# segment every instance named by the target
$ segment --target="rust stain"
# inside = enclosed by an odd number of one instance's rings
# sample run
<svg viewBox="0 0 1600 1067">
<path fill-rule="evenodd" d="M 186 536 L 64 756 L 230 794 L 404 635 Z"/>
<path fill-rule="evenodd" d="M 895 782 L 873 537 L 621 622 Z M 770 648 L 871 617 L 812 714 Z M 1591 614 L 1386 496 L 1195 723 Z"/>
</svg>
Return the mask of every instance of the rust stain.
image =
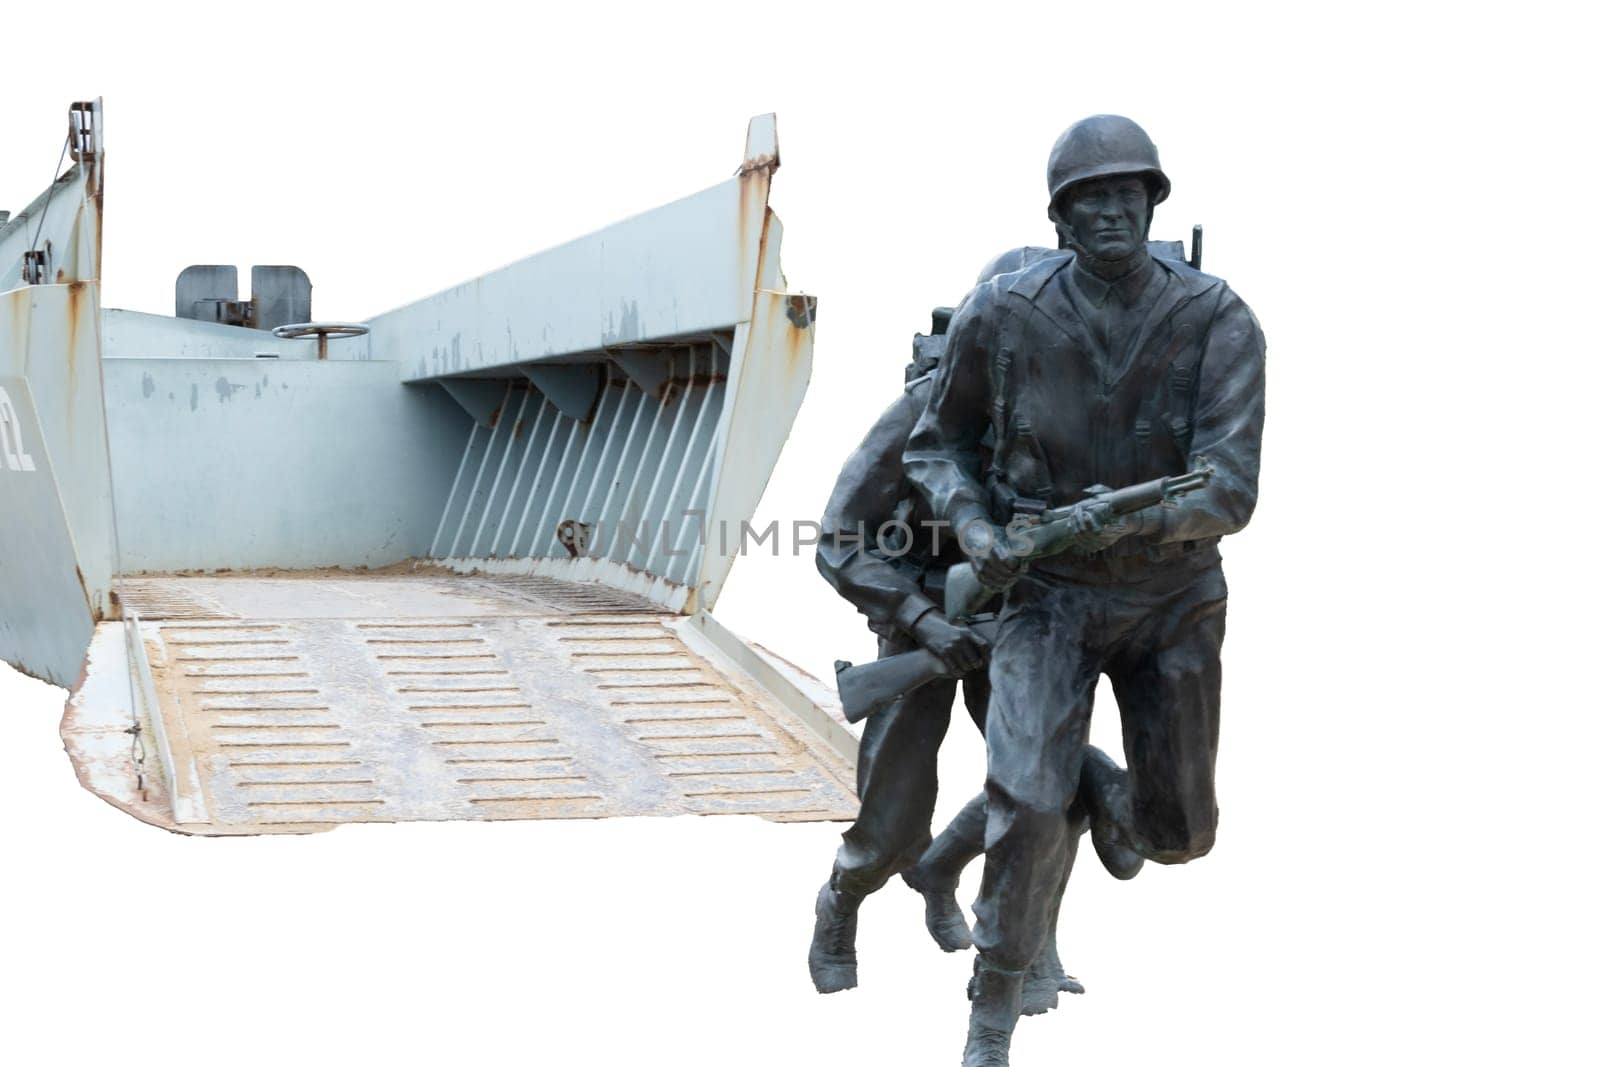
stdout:
<svg viewBox="0 0 1600 1067">
<path fill-rule="evenodd" d="M 96 610 L 91 596 L 88 589 L 86 580 L 80 567 L 75 565 L 75 572 L 80 589 L 84 597 L 85 604 L 94 622 L 104 621 L 104 613 Z"/>
<path fill-rule="evenodd" d="M 672 383 L 682 387 L 673 394 L 674 398 L 681 396 L 691 391 L 697 386 L 711 386 L 728 380 L 728 375 L 719 370 L 699 371 L 678 382 Z"/>
<path fill-rule="evenodd" d="M 71 357 L 71 350 L 76 348 L 79 307 L 83 286 L 83 282 L 75 282 L 67 285 L 68 315 L 67 327 L 68 331 L 69 360 Z"/>
<path fill-rule="evenodd" d="M 792 378 L 799 368 L 803 350 L 802 331 L 795 329 L 788 329 L 785 334 L 784 352 L 786 369 L 788 377 Z"/>
<path fill-rule="evenodd" d="M 814 329 L 816 310 L 816 298 L 802 294 L 790 294 L 786 299 L 785 313 L 789 323 L 784 332 L 784 353 L 787 372 L 791 379 L 800 372 L 803 360 L 811 340 L 810 333 Z"/>
<path fill-rule="evenodd" d="M 67 335 L 66 367 L 68 386 L 67 396 L 68 406 L 67 415 L 70 430 L 77 390 L 79 327 L 81 307 L 87 284 L 78 280 L 67 285 Z"/>
<path fill-rule="evenodd" d="M 769 190 L 770 164 L 766 169 L 748 167 L 742 168 L 739 174 L 739 201 L 737 225 L 737 240 L 739 263 L 739 276 L 741 281 L 748 276 L 757 284 L 760 277 L 751 271 L 752 265 L 757 273 L 760 268 L 760 257 L 765 248 L 766 230 L 766 218 L 770 213 L 765 207 Z M 756 242 L 757 261 L 753 266 L 749 261 L 749 250 L 752 243 L 748 225 L 757 217 L 756 207 L 763 209 L 760 216 L 762 231 Z"/>
<path fill-rule="evenodd" d="M 769 174 L 779 163 L 779 156 L 775 153 L 768 153 L 749 158 L 744 162 L 738 172 L 740 176 L 745 176 L 753 172 L 764 172 Z"/>
<path fill-rule="evenodd" d="M 774 216 L 770 207 L 766 207 L 764 211 L 762 226 L 758 247 L 755 284 L 759 288 L 762 282 L 767 259 L 769 237 Z"/>
</svg>

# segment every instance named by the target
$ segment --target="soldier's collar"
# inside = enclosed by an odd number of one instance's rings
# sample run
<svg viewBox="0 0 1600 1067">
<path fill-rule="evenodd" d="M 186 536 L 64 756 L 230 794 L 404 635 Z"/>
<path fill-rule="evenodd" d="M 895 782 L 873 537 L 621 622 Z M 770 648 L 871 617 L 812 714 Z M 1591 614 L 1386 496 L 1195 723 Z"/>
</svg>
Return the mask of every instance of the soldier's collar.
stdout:
<svg viewBox="0 0 1600 1067">
<path fill-rule="evenodd" d="M 1080 250 L 1074 261 L 1071 276 L 1074 287 L 1095 307 L 1103 307 L 1108 297 L 1114 292 L 1118 302 L 1125 307 L 1131 306 L 1143 292 L 1152 274 L 1152 266 L 1148 252 L 1141 247 L 1130 259 L 1134 260 L 1123 272 L 1109 279 L 1091 268 L 1089 256 Z"/>
<path fill-rule="evenodd" d="M 1010 275 L 1004 275 L 994 281 L 1005 292 L 1015 294 L 1031 301 L 1037 299 L 1044 288 L 1055 277 L 1068 269 L 1075 258 L 1075 253 L 1069 249 L 1056 256 L 1044 258 Z"/>
</svg>

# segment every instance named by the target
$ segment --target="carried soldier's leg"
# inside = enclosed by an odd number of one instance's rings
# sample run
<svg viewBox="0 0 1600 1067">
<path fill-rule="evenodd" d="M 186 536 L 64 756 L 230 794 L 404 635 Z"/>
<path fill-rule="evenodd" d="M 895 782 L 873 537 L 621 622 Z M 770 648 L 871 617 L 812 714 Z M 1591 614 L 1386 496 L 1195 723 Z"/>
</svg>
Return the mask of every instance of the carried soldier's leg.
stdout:
<svg viewBox="0 0 1600 1067">
<path fill-rule="evenodd" d="M 925 897 L 927 927 L 936 944 L 947 953 L 971 947 L 971 933 L 954 893 L 965 866 L 982 854 L 987 805 L 985 793 L 969 801 L 913 867 L 902 874 L 905 881 Z M 1050 914 L 1049 929 L 1044 946 L 1031 965 L 1025 983 L 1023 1014 L 1038 1014 L 1057 1006 L 1059 992 L 1084 993 L 1083 984 L 1066 973 L 1058 952 L 1057 927 L 1063 895 L 1075 860 L 1079 840 L 1089 824 L 1079 805 L 1074 805 L 1071 815 L 1066 862 L 1061 873 Z"/>
<path fill-rule="evenodd" d="M 817 896 L 814 935 L 807 961 L 817 991 L 827 993 L 855 987 L 857 979 L 855 949 L 856 913 L 862 900 L 894 875 L 912 865 L 929 844 L 931 819 L 937 791 L 937 754 L 948 725 L 956 684 L 946 679 L 923 686 L 867 720 L 859 750 L 857 791 L 861 806 L 855 823 L 844 833 L 831 876 Z M 905 650 L 885 641 L 883 655 Z"/>
<path fill-rule="evenodd" d="M 971 948 L 971 932 L 955 895 L 962 872 L 969 863 L 983 853 L 987 806 L 985 794 L 980 793 L 968 802 L 913 866 L 903 873 L 904 881 L 924 897 L 926 926 L 937 945 L 947 953 Z M 984 733 L 990 692 L 987 670 L 963 677 L 962 692 L 964 702 L 980 734 Z"/>
<path fill-rule="evenodd" d="M 1125 772 L 1107 758 L 1085 762 L 1085 795 L 1095 798 L 1097 820 L 1116 829 L 1121 842 L 1154 862 L 1177 865 L 1206 854 L 1214 844 L 1217 816 L 1214 777 L 1220 718 L 1221 665 L 1226 589 L 1219 566 L 1214 566 L 1188 585 L 1151 607 L 1148 617 L 1107 662 L 1120 712 L 1128 768 Z"/>
<path fill-rule="evenodd" d="M 975 909 L 974 941 L 980 951 L 969 993 L 972 1003 L 965 1067 L 992 1067 L 1008 1063 L 1010 1036 L 1022 1009 L 1023 978 L 1044 946 L 1068 854 L 1068 810 L 1075 795 L 1099 669 L 1097 653 L 1089 644 L 1089 621 L 1097 616 L 1096 591 L 1082 586 L 1048 583 L 1025 575 L 1009 593 L 992 655 L 990 678 L 994 691 L 988 708 L 987 853 L 981 890 Z"/>
<path fill-rule="evenodd" d="M 967 864 L 982 854 L 987 813 L 986 794 L 980 793 L 965 805 L 914 866 L 901 875 L 907 884 L 923 896 L 925 905 L 925 921 L 931 937 L 943 951 L 954 952 L 972 947 L 971 931 L 955 895 L 960 877 Z"/>
</svg>

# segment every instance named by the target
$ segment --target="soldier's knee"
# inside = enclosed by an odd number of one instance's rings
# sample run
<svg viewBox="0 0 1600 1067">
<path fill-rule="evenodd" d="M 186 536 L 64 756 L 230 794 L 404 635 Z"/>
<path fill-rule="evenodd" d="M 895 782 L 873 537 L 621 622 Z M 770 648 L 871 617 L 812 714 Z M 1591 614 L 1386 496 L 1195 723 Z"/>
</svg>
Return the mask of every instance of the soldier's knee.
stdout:
<svg viewBox="0 0 1600 1067">
<path fill-rule="evenodd" d="M 1182 864 L 1206 855 L 1214 846 L 1218 822 L 1218 809 L 1214 793 L 1207 782 L 1204 788 L 1136 792 L 1131 807 L 1130 836 L 1136 851 L 1151 861 L 1162 864 Z"/>
<path fill-rule="evenodd" d="M 1153 847 L 1143 853 L 1147 858 L 1156 863 L 1166 865 L 1179 865 L 1201 857 L 1209 853 L 1214 843 L 1214 837 L 1209 837 L 1203 840 L 1189 843 L 1177 848 L 1163 848 Z"/>
<path fill-rule="evenodd" d="M 914 832 L 878 838 L 847 835 L 835 858 L 835 884 L 838 889 L 863 897 L 876 891 L 895 875 L 915 864 L 931 844 L 931 837 L 926 827 Z"/>
<path fill-rule="evenodd" d="M 1191 831 L 1172 827 L 1158 828 L 1141 827 L 1137 833 L 1137 851 L 1151 861 L 1165 865 L 1183 864 L 1208 854 L 1214 846 L 1216 833 L 1214 819 L 1211 824 Z"/>
</svg>

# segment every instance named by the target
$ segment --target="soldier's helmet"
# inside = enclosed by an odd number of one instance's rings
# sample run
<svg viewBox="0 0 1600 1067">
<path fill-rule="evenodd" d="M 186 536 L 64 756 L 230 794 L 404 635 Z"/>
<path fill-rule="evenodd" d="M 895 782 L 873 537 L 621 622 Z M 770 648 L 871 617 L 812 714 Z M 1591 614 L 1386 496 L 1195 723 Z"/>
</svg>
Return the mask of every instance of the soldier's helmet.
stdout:
<svg viewBox="0 0 1600 1067">
<path fill-rule="evenodd" d="M 1049 156 L 1047 178 L 1052 208 L 1058 207 L 1061 196 L 1077 183 L 1117 175 L 1138 175 L 1145 178 L 1150 187 L 1152 207 L 1166 199 L 1170 191 L 1170 182 L 1161 168 L 1156 147 L 1142 127 L 1128 118 L 1114 115 L 1094 115 L 1074 123 L 1057 140 Z"/>
</svg>

